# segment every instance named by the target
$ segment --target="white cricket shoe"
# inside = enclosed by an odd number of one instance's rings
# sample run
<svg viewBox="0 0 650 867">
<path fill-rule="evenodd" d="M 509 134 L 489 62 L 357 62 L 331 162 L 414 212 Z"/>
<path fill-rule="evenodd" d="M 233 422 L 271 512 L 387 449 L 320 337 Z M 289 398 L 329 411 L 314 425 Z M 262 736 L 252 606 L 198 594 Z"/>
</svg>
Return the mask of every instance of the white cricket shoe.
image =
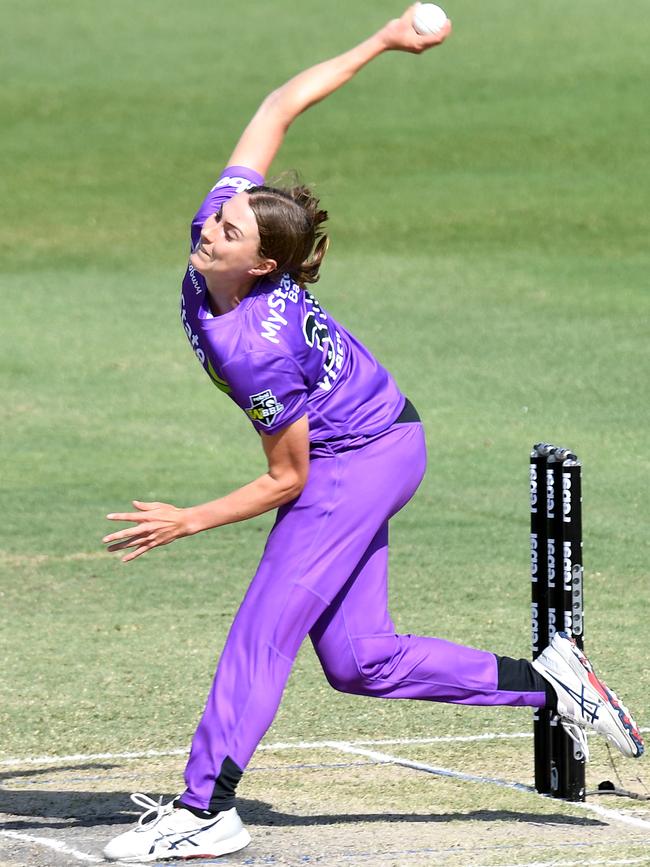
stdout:
<svg viewBox="0 0 650 867">
<path fill-rule="evenodd" d="M 234 852 L 244 848 L 250 841 L 250 835 L 244 827 L 234 807 L 207 819 L 202 819 L 186 809 L 174 807 L 174 800 L 162 805 L 162 796 L 158 802 L 141 793 L 134 793 L 130 797 L 137 805 L 145 809 L 136 826 L 111 840 L 105 848 L 103 853 L 106 860 L 138 863 L 163 859 L 178 859 L 202 857 L 214 857 Z"/>
<path fill-rule="evenodd" d="M 590 728 L 603 735 L 627 757 L 640 757 L 644 751 L 643 739 L 634 721 L 625 707 L 615 694 L 596 676 L 589 660 L 566 633 L 560 631 L 554 635 L 550 644 L 532 663 L 534 667 L 554 688 L 557 694 L 557 712 L 568 735 L 581 746 L 586 759 L 590 755 L 584 728 Z"/>
</svg>

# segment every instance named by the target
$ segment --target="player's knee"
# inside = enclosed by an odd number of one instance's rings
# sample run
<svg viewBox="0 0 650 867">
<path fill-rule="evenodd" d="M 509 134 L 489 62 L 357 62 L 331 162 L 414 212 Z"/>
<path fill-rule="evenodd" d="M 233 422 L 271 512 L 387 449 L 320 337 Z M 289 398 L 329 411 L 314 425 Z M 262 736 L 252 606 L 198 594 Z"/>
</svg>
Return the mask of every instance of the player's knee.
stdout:
<svg viewBox="0 0 650 867">
<path fill-rule="evenodd" d="M 330 647 L 325 644 L 316 644 L 316 652 L 326 678 L 329 685 L 340 692 L 347 692 L 358 694 L 363 683 L 364 676 L 358 665 L 349 642 L 337 642 Z"/>
<path fill-rule="evenodd" d="M 346 693 L 358 694 L 359 689 L 363 682 L 364 678 L 349 647 L 344 650 L 340 647 L 337 652 L 328 653 L 321 650 L 318 655 L 326 678 L 329 684 L 338 691 Z"/>
<path fill-rule="evenodd" d="M 374 692 L 377 686 L 391 671 L 397 648 L 395 636 L 371 636 L 373 637 L 352 639 L 350 644 L 343 653 L 339 647 L 338 651 L 326 657 L 320 657 L 327 680 L 338 691 L 355 694 L 369 694 Z"/>
<path fill-rule="evenodd" d="M 353 639 L 354 654 L 360 674 L 367 683 L 379 680 L 390 675 L 399 649 L 397 635 L 381 635 L 379 636 L 370 636 Z"/>
</svg>

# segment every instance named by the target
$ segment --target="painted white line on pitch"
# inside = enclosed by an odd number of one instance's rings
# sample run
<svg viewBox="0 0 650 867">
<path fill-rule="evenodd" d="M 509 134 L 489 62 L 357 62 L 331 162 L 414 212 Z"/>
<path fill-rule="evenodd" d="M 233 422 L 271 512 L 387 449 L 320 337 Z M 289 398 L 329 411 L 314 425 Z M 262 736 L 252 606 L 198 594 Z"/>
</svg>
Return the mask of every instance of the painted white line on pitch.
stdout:
<svg viewBox="0 0 650 867">
<path fill-rule="evenodd" d="M 50 755 L 15 757 L 0 760 L 0 767 L 7 766 L 72 762 L 84 762 L 102 760 L 160 758 L 164 757 L 187 756 L 189 752 L 189 746 L 185 748 L 177 748 L 166 750 L 155 750 L 120 752 L 107 752 L 86 754 Z M 465 743 L 501 740 L 532 739 L 532 732 L 515 732 L 513 733 L 486 733 L 478 735 L 456 736 L 435 736 L 418 738 L 384 739 L 362 739 L 344 742 L 352 746 L 397 746 L 422 745 L 440 743 Z M 310 741 L 278 742 L 259 746 L 256 751 L 272 751 L 305 750 L 329 747 L 334 742 L 329 741 Z M 650 732 L 649 728 L 641 728 L 640 732 Z M 588 732 L 588 736 L 595 736 L 595 732 Z"/>
<path fill-rule="evenodd" d="M 53 839 L 24 834 L 15 831 L 5 830 L 0 830 L 0 835 L 25 843 L 29 843 L 51 849 L 65 855 L 69 855 L 82 862 L 89 863 L 102 863 L 104 859 L 80 851 L 73 848 L 62 842 Z"/>
<path fill-rule="evenodd" d="M 486 733 L 479 735 L 455 736 L 434 736 L 418 738 L 384 739 L 361 739 L 344 742 L 357 746 L 411 745 L 441 743 L 464 743 L 497 740 L 532 739 L 533 732 L 519 732 L 515 733 Z M 320 742 L 281 742 L 260 746 L 257 750 L 288 750 L 294 748 L 306 749 L 327 746 L 332 741 L 322 741 Z"/>
<path fill-rule="evenodd" d="M 101 760 L 153 758 L 189 755 L 189 747 L 166 750 L 150 750 L 139 752 L 108 752 L 88 754 L 72 754 L 60 756 L 48 755 L 6 758 L 0 761 L 0 766 L 61 763 L 66 762 L 80 762 Z M 441 743 L 465 743 L 495 740 L 531 739 L 533 733 L 519 732 L 517 733 L 486 733 L 479 735 L 457 736 L 437 736 L 417 738 L 368 740 L 364 739 L 346 742 L 353 745 L 366 746 L 411 745 Z M 330 746 L 331 741 L 296 741 L 264 744 L 258 747 L 256 751 L 277 751 L 318 749 Z"/>
<path fill-rule="evenodd" d="M 593 867 L 600 865 L 610 867 L 615 867 L 615 865 L 623 865 L 648 864 L 648 858 L 621 859 L 613 860 L 603 859 L 584 861 L 565 861 L 537 862 L 519 863 L 507 865 L 503 865 L 503 867 L 558 867 L 561 863 L 561 867 Z M 479 867 L 493 867 L 493 865 L 479 865 Z"/>
<path fill-rule="evenodd" d="M 642 819 L 605 807 L 593 803 L 577 802 L 571 802 L 571 806 L 591 812 L 614 821 L 624 822 L 626 824 L 646 830 L 650 830 L 650 821 Z"/>
<path fill-rule="evenodd" d="M 389 763 L 426 772 L 435 775 L 456 779 L 466 782 L 471 782 L 498 786 L 504 788 L 512 789 L 548 799 L 547 795 L 539 795 L 533 787 L 496 778 L 485 777 L 464 773 L 378 752 L 359 747 L 349 743 L 331 741 L 330 746 L 345 753 L 361 755 L 371 758 L 378 762 Z M 646 830 L 650 830 L 650 821 L 621 812 L 590 803 L 578 802 L 569 802 L 570 806 L 591 812 L 604 818 Z"/>
<path fill-rule="evenodd" d="M 530 793 L 536 791 L 530 786 L 493 778 L 488 778 L 431 765 L 363 748 L 351 743 L 332 741 L 326 745 L 334 749 L 347 753 L 365 756 L 381 763 L 394 764 L 440 776 L 458 779 L 462 781 L 497 785 L 502 787 Z"/>
<path fill-rule="evenodd" d="M 49 764 L 69 762 L 83 762 L 99 760 L 154 758 L 159 757 L 181 756 L 190 754 L 188 747 L 169 750 L 150 750 L 142 752 L 133 752 L 113 753 L 109 752 L 90 754 L 72 754 L 61 756 L 46 755 L 20 758 L 11 758 L 0 761 L 0 766 L 29 765 Z"/>
</svg>

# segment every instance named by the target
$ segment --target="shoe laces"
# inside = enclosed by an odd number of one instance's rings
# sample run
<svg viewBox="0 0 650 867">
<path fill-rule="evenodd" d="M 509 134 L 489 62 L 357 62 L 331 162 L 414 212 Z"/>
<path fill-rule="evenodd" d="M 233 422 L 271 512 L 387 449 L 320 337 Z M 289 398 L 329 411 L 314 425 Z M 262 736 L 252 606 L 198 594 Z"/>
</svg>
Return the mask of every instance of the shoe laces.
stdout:
<svg viewBox="0 0 650 867">
<path fill-rule="evenodd" d="M 141 827 L 153 817 L 152 821 L 156 821 L 173 807 L 173 801 L 165 805 L 162 804 L 163 795 L 156 801 L 144 793 L 137 792 L 130 795 L 131 800 L 138 806 L 145 810 L 138 819 L 138 825 Z"/>
<path fill-rule="evenodd" d="M 560 717 L 560 723 L 571 740 L 579 746 L 586 761 L 588 761 L 590 755 L 586 732 L 581 726 L 572 720 L 564 717 Z"/>
</svg>

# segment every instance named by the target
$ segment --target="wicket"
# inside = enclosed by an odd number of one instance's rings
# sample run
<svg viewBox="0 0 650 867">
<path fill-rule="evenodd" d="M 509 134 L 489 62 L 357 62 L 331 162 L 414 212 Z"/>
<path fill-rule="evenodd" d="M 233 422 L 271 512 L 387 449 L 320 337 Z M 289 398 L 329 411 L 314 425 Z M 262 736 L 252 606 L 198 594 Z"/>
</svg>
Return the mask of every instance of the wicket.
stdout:
<svg viewBox="0 0 650 867">
<path fill-rule="evenodd" d="M 579 647 L 583 648 L 584 628 L 581 495 L 581 465 L 576 455 L 567 449 L 540 442 L 533 447 L 530 458 L 531 564 L 532 604 L 532 654 L 535 659 L 550 642 L 556 631 L 564 631 L 575 639 Z M 538 792 L 573 801 L 585 801 L 585 757 L 577 744 L 572 741 L 562 727 L 557 716 L 547 709 L 539 709 L 534 714 L 535 786 Z"/>
</svg>

